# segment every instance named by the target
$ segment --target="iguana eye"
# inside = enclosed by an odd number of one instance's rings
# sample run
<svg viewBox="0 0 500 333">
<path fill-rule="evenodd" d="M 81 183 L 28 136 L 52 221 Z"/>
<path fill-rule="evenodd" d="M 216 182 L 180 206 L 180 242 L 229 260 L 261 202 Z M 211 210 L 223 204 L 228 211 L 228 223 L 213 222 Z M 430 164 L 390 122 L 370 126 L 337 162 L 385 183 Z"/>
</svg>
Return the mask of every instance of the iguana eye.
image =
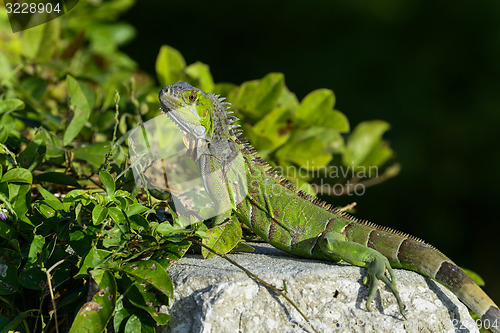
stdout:
<svg viewBox="0 0 500 333">
<path fill-rule="evenodd" d="M 197 94 L 194 92 L 193 92 L 189 95 L 187 96 L 189 97 L 187 97 L 190 102 L 195 102 L 197 99 Z"/>
</svg>

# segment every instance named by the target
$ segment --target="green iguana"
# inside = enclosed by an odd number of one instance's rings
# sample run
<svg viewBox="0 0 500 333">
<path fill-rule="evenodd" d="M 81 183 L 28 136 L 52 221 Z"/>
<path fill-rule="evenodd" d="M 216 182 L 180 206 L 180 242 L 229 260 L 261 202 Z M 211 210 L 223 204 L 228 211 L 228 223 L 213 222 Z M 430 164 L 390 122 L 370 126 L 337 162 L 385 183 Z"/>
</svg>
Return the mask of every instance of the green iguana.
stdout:
<svg viewBox="0 0 500 333">
<path fill-rule="evenodd" d="M 230 200 L 232 214 L 264 240 L 277 248 L 301 257 L 324 259 L 337 262 L 341 260 L 367 269 L 368 295 L 365 306 L 368 310 L 375 296 L 379 279 L 389 287 L 398 302 L 400 312 L 404 317 L 404 307 L 395 286 L 393 267 L 413 270 L 446 286 L 484 321 L 488 321 L 494 332 L 500 332 L 500 309 L 465 272 L 437 249 L 421 240 L 409 235 L 354 218 L 350 215 L 296 189 L 291 182 L 281 177 L 257 155 L 254 149 L 240 137 L 241 132 L 234 123 L 238 118 L 229 115 L 228 103 L 218 96 L 204 92 L 184 82 L 162 87 L 159 94 L 162 110 L 181 128 L 189 155 L 195 160 L 207 192 L 217 201 Z M 242 157 L 242 172 L 246 175 L 239 175 L 227 167 L 235 163 L 236 156 Z M 243 180 L 247 184 L 237 184 Z M 385 275 L 389 273 L 390 279 Z"/>
</svg>

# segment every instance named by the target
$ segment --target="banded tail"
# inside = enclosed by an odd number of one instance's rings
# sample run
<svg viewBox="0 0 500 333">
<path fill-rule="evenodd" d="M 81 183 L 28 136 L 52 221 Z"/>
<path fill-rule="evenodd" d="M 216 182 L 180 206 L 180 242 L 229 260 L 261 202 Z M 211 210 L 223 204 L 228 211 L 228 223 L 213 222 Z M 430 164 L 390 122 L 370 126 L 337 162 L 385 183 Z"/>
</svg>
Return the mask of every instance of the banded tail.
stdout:
<svg viewBox="0 0 500 333">
<path fill-rule="evenodd" d="M 470 277 L 445 255 L 435 248 L 421 240 L 406 234 L 402 233 L 367 222 L 356 221 L 346 226 L 344 233 L 349 240 L 362 244 L 374 249 L 387 257 L 392 267 L 412 270 L 438 281 L 449 289 L 477 315 L 481 318 L 484 326 L 489 327 L 494 332 L 500 332 L 500 309 L 491 299 Z"/>
</svg>

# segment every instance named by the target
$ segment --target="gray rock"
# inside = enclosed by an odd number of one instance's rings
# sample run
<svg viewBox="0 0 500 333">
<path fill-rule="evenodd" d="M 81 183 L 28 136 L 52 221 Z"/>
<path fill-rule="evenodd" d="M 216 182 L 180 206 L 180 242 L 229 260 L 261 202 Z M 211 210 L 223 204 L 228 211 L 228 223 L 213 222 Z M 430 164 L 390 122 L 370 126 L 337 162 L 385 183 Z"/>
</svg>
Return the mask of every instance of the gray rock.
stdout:
<svg viewBox="0 0 500 333">
<path fill-rule="evenodd" d="M 319 332 L 479 332 L 466 307 L 450 292 L 439 284 L 416 273 L 403 270 L 395 270 L 398 289 L 406 309 L 407 321 L 400 315 L 396 301 L 389 289 L 381 286 L 369 313 L 365 308 L 367 288 L 361 284 L 366 270 L 353 266 L 298 258 L 264 244 L 252 244 L 256 249 L 255 253 L 232 254 L 231 258 L 264 280 L 281 289 L 286 284 L 287 294 L 306 315 Z M 175 299 L 171 305 L 163 310 L 171 314 L 172 318 L 168 325 L 161 328 L 159 332 L 218 332 L 313 332 L 309 325 L 295 309 L 284 299 L 252 279 L 245 273 L 222 258 L 203 259 L 199 256 L 192 255 L 185 257 L 168 269 L 175 286 Z"/>
</svg>

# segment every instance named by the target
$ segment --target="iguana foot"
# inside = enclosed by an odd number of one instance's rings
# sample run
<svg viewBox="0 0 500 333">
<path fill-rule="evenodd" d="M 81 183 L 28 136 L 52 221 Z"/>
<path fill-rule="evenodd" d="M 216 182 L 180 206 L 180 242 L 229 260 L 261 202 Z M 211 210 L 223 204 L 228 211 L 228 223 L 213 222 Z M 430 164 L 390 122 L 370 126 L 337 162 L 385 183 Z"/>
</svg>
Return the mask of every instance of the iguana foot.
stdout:
<svg viewBox="0 0 500 333">
<path fill-rule="evenodd" d="M 404 310 L 404 306 L 395 285 L 395 279 L 393 270 L 388 261 L 382 254 L 375 250 L 366 246 L 350 241 L 342 234 L 333 232 L 328 232 L 320 239 L 319 244 L 324 255 L 330 259 L 336 261 L 343 260 L 354 265 L 367 268 L 367 275 L 363 281 L 366 285 L 368 282 L 368 295 L 366 305 L 367 310 L 369 311 L 371 302 L 373 301 L 377 290 L 379 280 L 385 283 L 393 293 L 397 301 L 401 315 L 406 319 Z M 391 279 L 389 280 L 385 274 L 386 270 L 388 271 Z"/>
<path fill-rule="evenodd" d="M 379 280 L 385 283 L 385 284 L 391 291 L 394 295 L 397 301 L 401 315 L 406 319 L 404 307 L 399 294 L 396 288 L 394 272 L 388 261 L 384 256 L 377 252 L 378 255 L 370 262 L 366 264 L 367 274 L 363 280 L 363 284 L 368 284 L 368 296 L 366 302 L 366 307 L 369 312 L 371 303 L 374 299 L 378 286 L 378 282 Z M 390 281 L 387 277 L 385 273 L 386 269 L 388 271 L 390 276 Z"/>
</svg>

